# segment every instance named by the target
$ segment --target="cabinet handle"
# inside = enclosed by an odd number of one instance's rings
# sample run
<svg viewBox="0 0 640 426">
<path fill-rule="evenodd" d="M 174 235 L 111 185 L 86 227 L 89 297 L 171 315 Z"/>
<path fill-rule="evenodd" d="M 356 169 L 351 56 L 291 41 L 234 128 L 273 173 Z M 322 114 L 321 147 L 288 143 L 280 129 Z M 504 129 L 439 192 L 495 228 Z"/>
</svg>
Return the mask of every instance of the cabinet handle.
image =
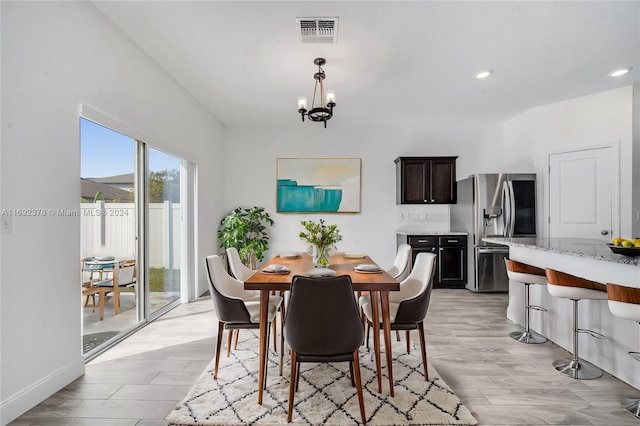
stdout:
<svg viewBox="0 0 640 426">
<path fill-rule="evenodd" d="M 434 201 L 435 203 L 435 199 L 431 199 L 432 204 Z"/>
<path fill-rule="evenodd" d="M 417 240 L 418 243 L 426 243 L 429 241 L 427 240 Z"/>
<path fill-rule="evenodd" d="M 457 238 L 456 240 L 447 240 L 447 242 L 452 243 L 456 243 L 458 242 Z"/>
</svg>

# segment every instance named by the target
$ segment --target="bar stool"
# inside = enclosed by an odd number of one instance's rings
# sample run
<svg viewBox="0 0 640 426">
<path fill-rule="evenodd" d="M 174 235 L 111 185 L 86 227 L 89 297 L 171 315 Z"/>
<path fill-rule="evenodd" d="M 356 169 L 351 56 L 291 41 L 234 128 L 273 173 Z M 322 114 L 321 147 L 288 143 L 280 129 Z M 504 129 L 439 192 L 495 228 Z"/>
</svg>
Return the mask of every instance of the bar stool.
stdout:
<svg viewBox="0 0 640 426">
<path fill-rule="evenodd" d="M 602 370 L 594 365 L 586 361 L 579 358 L 578 351 L 578 337 L 579 333 L 587 333 L 596 338 L 601 339 L 606 339 L 606 336 L 593 331 L 578 328 L 578 301 L 583 299 L 596 300 L 608 300 L 606 285 L 554 270 L 546 268 L 547 286 L 550 294 L 556 297 L 569 299 L 573 301 L 573 355 L 572 359 L 566 359 L 558 360 L 553 363 L 554 368 L 559 372 L 575 379 L 594 379 L 602 376 Z"/>
<path fill-rule="evenodd" d="M 608 303 L 611 313 L 616 316 L 634 321 L 640 325 L 640 288 L 629 287 L 608 283 L 607 285 Z M 640 418 L 640 398 L 625 398 L 622 403 L 626 410 L 633 414 L 636 418 Z M 630 356 L 639 361 L 640 361 L 640 352 L 629 352 Z"/>
<path fill-rule="evenodd" d="M 547 285 L 547 281 L 544 269 L 529 265 L 505 258 L 507 273 L 509 279 L 524 284 L 525 288 L 524 295 L 524 331 L 516 331 L 509 334 L 510 337 L 518 342 L 530 344 L 538 344 L 546 342 L 548 340 L 537 333 L 531 331 L 529 322 L 530 310 L 536 310 L 546 312 L 548 309 L 535 305 L 530 305 L 529 300 L 529 288 L 531 284 L 543 285 Z"/>
</svg>

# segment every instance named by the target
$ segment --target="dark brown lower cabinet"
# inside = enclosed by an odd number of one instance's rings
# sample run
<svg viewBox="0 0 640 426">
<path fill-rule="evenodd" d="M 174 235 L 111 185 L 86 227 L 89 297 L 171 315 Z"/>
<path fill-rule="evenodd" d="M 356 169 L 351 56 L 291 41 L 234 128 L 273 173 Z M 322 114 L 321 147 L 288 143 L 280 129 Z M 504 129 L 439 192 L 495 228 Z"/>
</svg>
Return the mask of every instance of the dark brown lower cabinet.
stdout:
<svg viewBox="0 0 640 426">
<path fill-rule="evenodd" d="M 408 243 L 412 248 L 412 265 L 417 255 L 422 252 L 433 253 L 437 255 L 436 268 L 434 279 L 434 288 L 464 288 L 467 282 L 467 235 L 415 235 L 397 234 L 397 240 L 398 244 Z"/>
</svg>

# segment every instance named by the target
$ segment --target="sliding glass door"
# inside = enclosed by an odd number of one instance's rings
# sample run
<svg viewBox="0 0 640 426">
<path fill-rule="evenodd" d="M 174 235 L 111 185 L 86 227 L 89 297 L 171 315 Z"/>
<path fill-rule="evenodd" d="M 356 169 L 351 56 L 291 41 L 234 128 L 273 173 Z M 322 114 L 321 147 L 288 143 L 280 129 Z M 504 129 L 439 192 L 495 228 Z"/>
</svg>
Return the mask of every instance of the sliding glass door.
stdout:
<svg viewBox="0 0 640 426">
<path fill-rule="evenodd" d="M 80 253 L 83 336 L 83 354 L 90 354 L 102 348 L 115 338 L 136 327 L 142 320 L 139 307 L 142 289 L 137 280 L 137 266 L 138 254 L 136 220 L 140 212 L 136 207 L 134 185 L 136 178 L 136 140 L 88 120 L 81 119 L 80 127 L 81 141 L 81 173 L 80 184 L 81 190 L 79 206 L 81 230 Z"/>
<path fill-rule="evenodd" d="M 181 222 L 182 218 L 180 196 L 180 159 L 150 147 L 148 151 L 148 172 L 147 176 L 148 194 L 147 200 L 148 222 L 148 244 L 149 312 L 152 316 L 173 302 L 179 300 L 181 290 L 180 286 Z"/>
<path fill-rule="evenodd" d="M 80 262 L 83 329 L 83 353 L 89 359 L 142 324 L 160 315 L 180 302 L 181 288 L 182 243 L 181 159 L 156 149 L 142 141 L 117 132 L 87 119 L 81 118 L 81 193 L 80 206 L 81 228 L 81 258 Z"/>
</svg>

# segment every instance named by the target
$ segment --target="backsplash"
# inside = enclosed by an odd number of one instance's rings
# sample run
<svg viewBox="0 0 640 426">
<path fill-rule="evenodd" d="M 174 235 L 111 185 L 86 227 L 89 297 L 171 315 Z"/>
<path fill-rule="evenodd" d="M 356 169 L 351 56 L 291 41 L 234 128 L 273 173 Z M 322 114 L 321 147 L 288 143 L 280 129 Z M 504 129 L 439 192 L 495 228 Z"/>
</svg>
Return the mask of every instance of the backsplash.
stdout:
<svg viewBox="0 0 640 426">
<path fill-rule="evenodd" d="M 396 230 L 407 231 L 442 231 L 446 232 L 450 231 L 450 209 L 448 204 L 426 205 L 410 205 L 404 204 L 402 205 L 396 205 Z"/>
</svg>

